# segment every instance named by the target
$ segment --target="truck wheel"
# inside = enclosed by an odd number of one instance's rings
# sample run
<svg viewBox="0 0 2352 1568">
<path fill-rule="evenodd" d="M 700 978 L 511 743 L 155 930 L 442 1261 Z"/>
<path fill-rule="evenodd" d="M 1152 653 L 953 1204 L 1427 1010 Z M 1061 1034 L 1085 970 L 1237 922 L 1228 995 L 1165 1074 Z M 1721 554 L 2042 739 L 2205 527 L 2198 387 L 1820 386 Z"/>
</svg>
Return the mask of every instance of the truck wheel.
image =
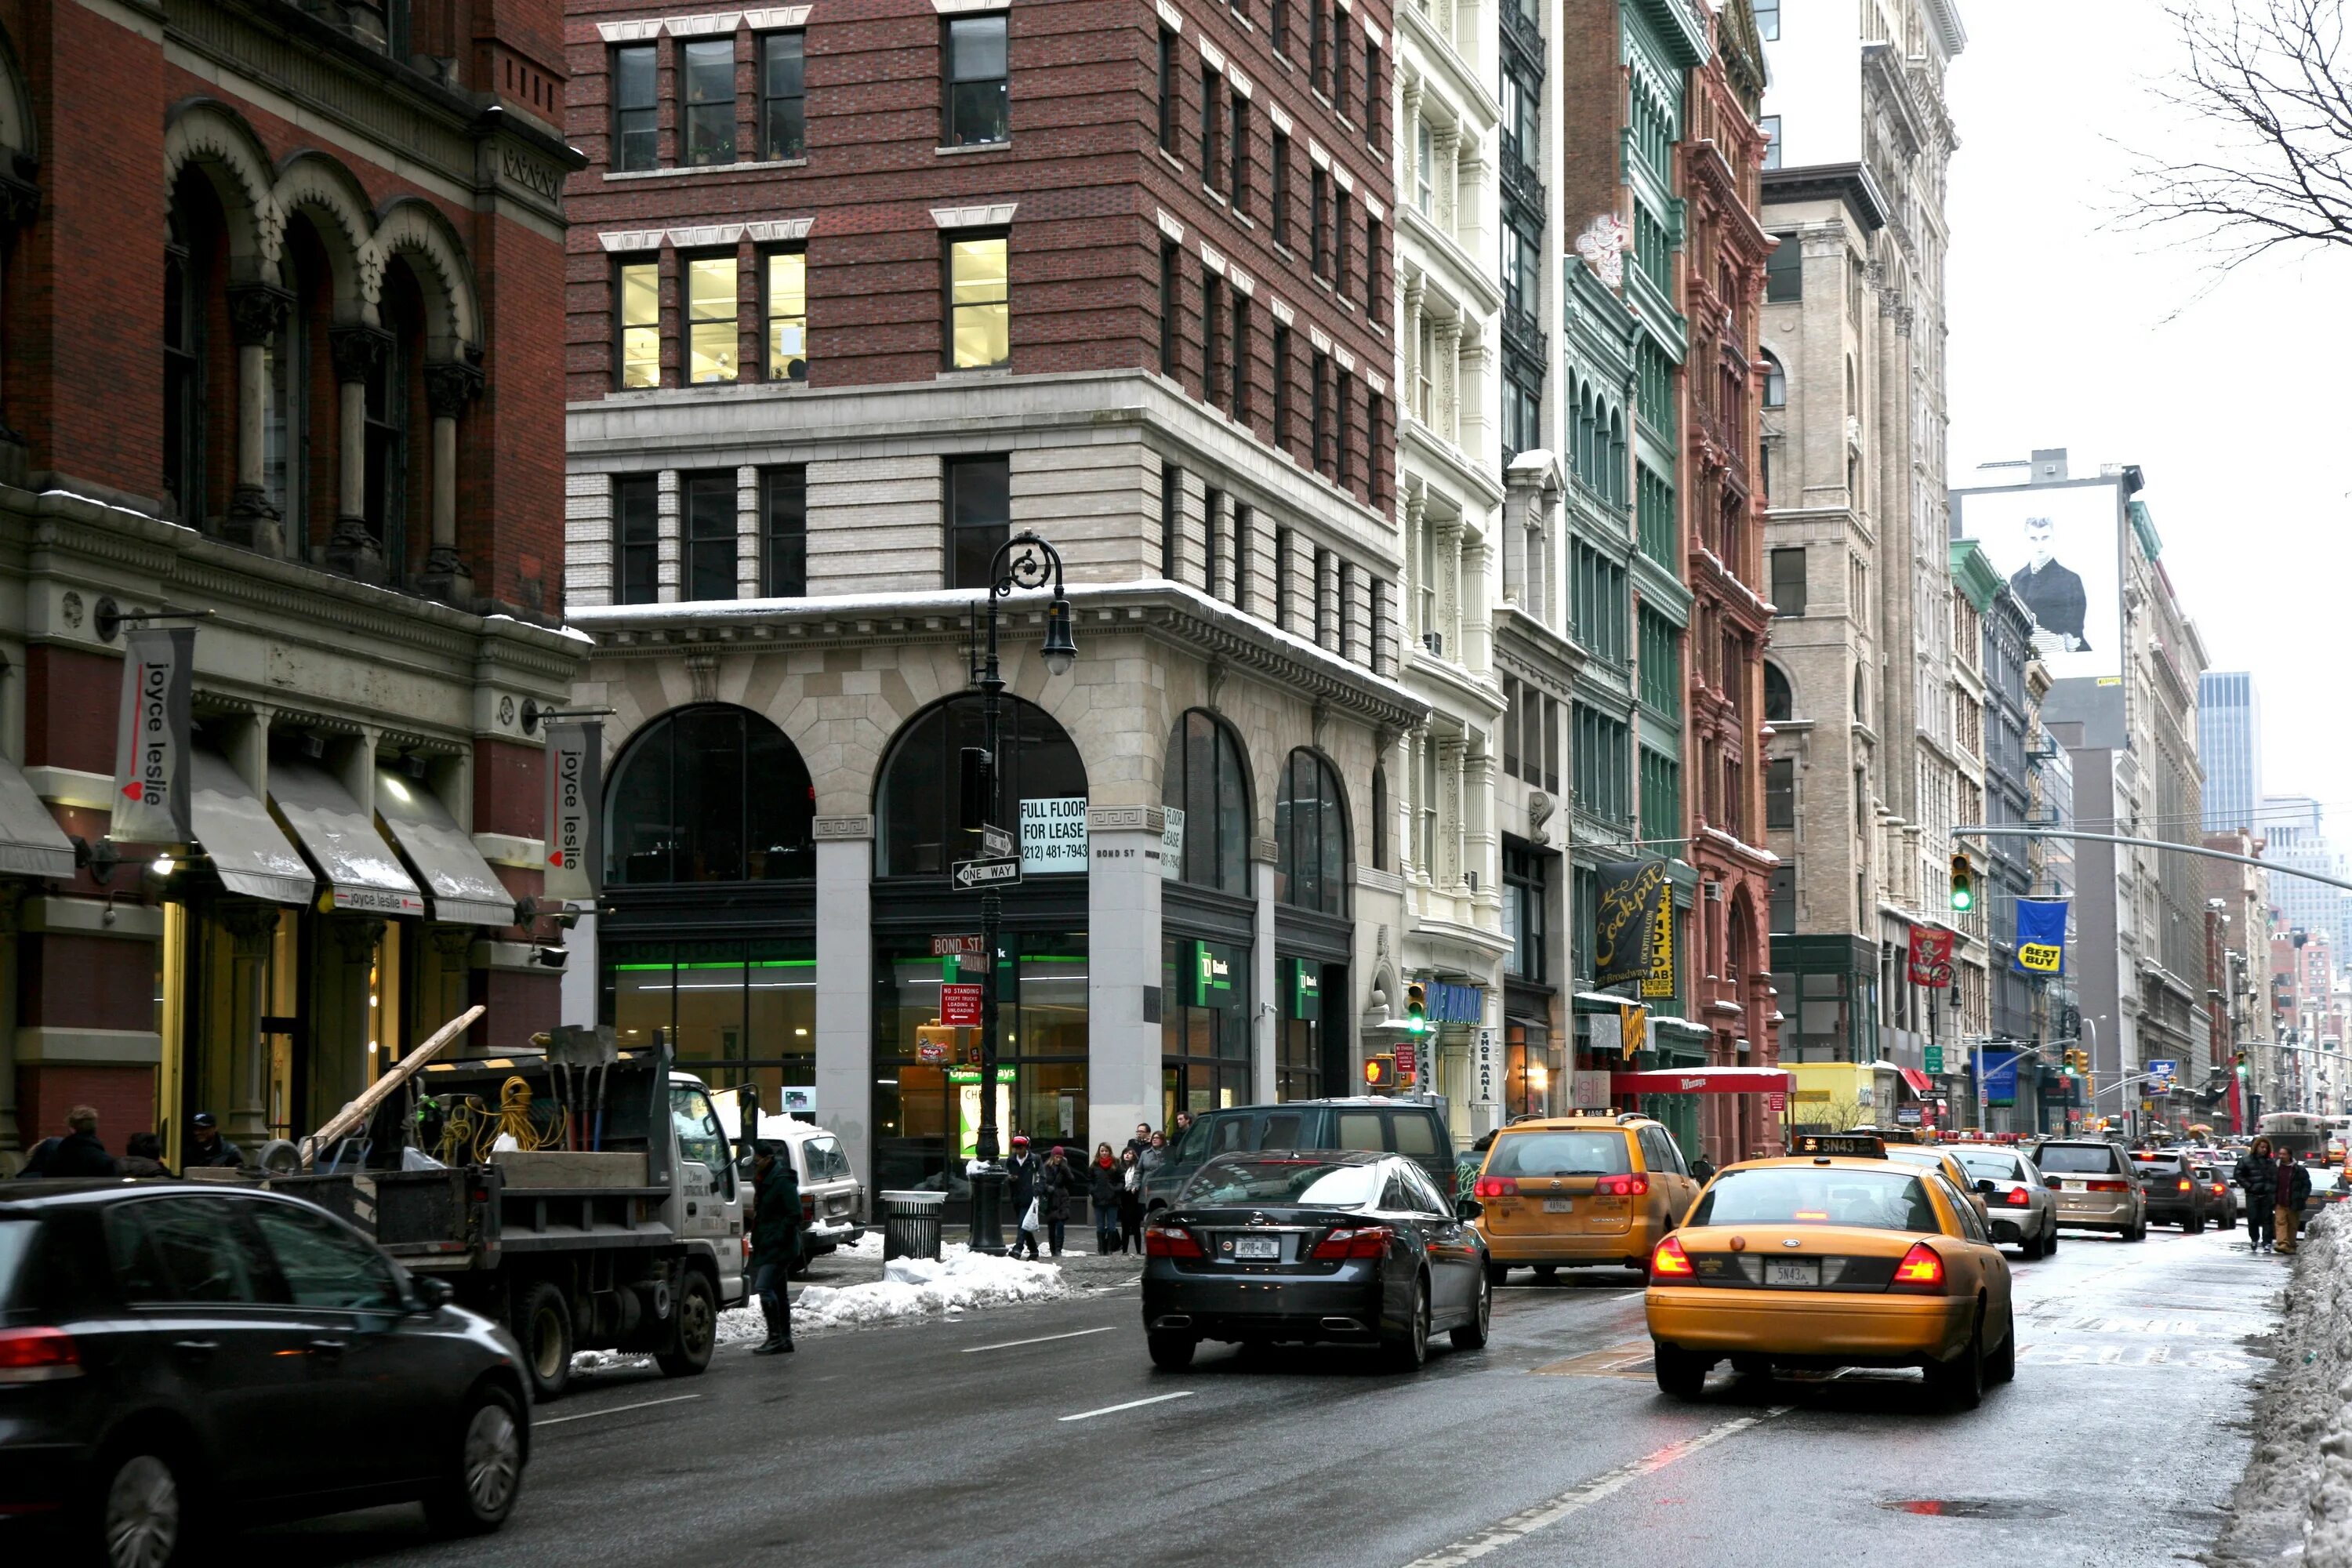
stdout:
<svg viewBox="0 0 2352 1568">
<path fill-rule="evenodd" d="M 467 1405 L 464 1422 L 455 1429 L 458 1438 L 425 1504 L 428 1521 L 436 1533 L 447 1536 L 475 1535 L 495 1531 L 504 1522 L 519 1494 L 524 1458 L 522 1433 L 511 1394 L 494 1386 L 480 1389 Z"/>
<path fill-rule="evenodd" d="M 569 1384 L 573 1342 L 573 1322 L 569 1300 L 561 1287 L 544 1279 L 525 1289 L 516 1308 L 511 1325 L 536 1401 L 558 1398 Z"/>
<path fill-rule="evenodd" d="M 715 1346 L 717 1311 L 715 1295 L 708 1277 L 697 1269 L 686 1273 L 676 1303 L 676 1338 L 672 1349 L 658 1353 L 656 1359 L 662 1372 L 667 1376 L 698 1375 L 709 1366 Z"/>
</svg>

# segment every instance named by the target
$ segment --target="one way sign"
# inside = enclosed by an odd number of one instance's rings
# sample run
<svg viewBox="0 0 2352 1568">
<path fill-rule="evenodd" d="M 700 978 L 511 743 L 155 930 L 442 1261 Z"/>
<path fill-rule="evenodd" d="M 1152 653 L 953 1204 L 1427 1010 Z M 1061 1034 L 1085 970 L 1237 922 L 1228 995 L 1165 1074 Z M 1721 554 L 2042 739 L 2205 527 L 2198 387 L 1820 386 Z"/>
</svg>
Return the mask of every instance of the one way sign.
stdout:
<svg viewBox="0 0 2352 1568">
<path fill-rule="evenodd" d="M 955 862 L 950 879 L 956 887 L 962 889 L 1018 883 L 1021 879 L 1022 864 L 1018 858 L 999 858 L 969 859 Z"/>
</svg>

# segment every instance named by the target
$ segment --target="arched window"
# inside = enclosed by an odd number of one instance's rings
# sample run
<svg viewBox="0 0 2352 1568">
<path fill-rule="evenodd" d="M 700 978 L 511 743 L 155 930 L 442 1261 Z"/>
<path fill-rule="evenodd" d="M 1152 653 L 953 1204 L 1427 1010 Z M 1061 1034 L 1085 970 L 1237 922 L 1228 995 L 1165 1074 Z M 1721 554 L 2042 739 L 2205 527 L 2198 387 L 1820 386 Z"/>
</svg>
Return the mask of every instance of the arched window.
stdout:
<svg viewBox="0 0 2352 1568">
<path fill-rule="evenodd" d="M 1768 350 L 1763 354 L 1766 369 L 1762 405 L 1769 408 L 1785 407 L 1787 400 L 1787 385 L 1785 370 L 1782 363 L 1776 355 Z"/>
<path fill-rule="evenodd" d="M 1391 869 L 1388 849 L 1391 833 L 1388 784 L 1384 762 L 1375 764 L 1371 784 L 1371 816 L 1370 849 L 1374 869 L 1386 870 Z"/>
<path fill-rule="evenodd" d="M 1349 913 L 1348 836 L 1344 804 L 1336 773 L 1318 753 L 1303 748 L 1292 752 L 1284 771 L 1276 806 L 1276 897 L 1280 902 L 1332 914 Z"/>
<path fill-rule="evenodd" d="M 1854 676 L 1853 692 L 1853 716 L 1857 721 L 1866 721 L 1867 706 L 1864 671 L 1857 667 Z"/>
<path fill-rule="evenodd" d="M 978 854 L 978 844 L 961 828 L 960 784 L 962 751 L 983 746 L 982 698 L 963 693 L 920 712 L 901 729 L 883 769 L 877 801 L 879 876 L 945 875 L 953 861 Z M 998 768 L 1000 809 L 1008 820 L 994 825 L 1020 835 L 1023 802 L 1085 800 L 1087 790 L 1086 771 L 1076 746 L 1060 725 L 1041 708 L 1009 695 L 1002 698 Z"/>
<path fill-rule="evenodd" d="M 773 880 L 814 876 L 813 792 L 807 769 L 794 746 L 774 724 L 746 710 L 720 703 L 672 710 L 638 731 L 620 763 L 608 791 L 606 881 L 624 886 Z"/>
<path fill-rule="evenodd" d="M 1252 830 L 1246 773 L 1240 748 L 1228 727 L 1205 711 L 1198 709 L 1186 711 L 1170 736 L 1163 772 L 1163 806 L 1182 813 L 1181 863 L 1176 874 L 1183 882 L 1247 897 L 1246 845 Z"/>
<path fill-rule="evenodd" d="M 1621 505 L 1624 504 L 1626 497 L 1627 450 L 1622 410 L 1612 408 L 1610 416 L 1610 439 L 1607 458 L 1608 465 L 1603 492 L 1612 500 Z"/>
<path fill-rule="evenodd" d="M 1769 722 L 1794 720 L 1792 689 L 1787 675 L 1775 664 L 1766 660 L 1763 672 L 1764 718 Z"/>
</svg>

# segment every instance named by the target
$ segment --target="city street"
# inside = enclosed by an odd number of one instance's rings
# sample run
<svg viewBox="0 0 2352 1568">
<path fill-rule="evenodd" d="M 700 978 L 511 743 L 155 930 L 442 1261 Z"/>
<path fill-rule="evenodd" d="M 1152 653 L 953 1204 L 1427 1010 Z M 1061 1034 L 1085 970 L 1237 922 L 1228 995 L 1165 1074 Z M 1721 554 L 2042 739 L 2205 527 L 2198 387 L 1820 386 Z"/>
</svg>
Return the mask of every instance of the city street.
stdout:
<svg viewBox="0 0 2352 1568">
<path fill-rule="evenodd" d="M 2213 1540 L 2250 1447 L 2246 1419 L 2288 1262 L 2243 1254 L 2243 1230 L 2191 1237 L 2159 1230 L 2141 1246 L 2070 1233 L 2053 1258 L 2017 1267 L 2021 1353 L 2017 1380 L 1966 1415 L 1927 1411 L 1916 1375 L 1866 1373 L 1752 1387 L 1718 1370 L 1701 1405 L 1668 1404 L 1651 1383 L 1639 1290 L 1615 1271 L 1567 1275 L 1547 1287 L 1522 1272 L 1497 1297 L 1493 1343 L 1482 1353 L 1435 1348 L 1424 1374 L 1398 1377 L 1349 1352 L 1282 1351 L 1259 1358 L 1209 1346 L 1187 1373 L 1156 1373 L 1146 1358 L 1132 1286 L 1110 1287 L 1087 1300 L 975 1314 L 961 1321 L 806 1338 L 790 1360 L 756 1362 L 735 1351 L 698 1381 L 614 1371 L 541 1413 L 523 1500 L 501 1535 L 477 1542 L 434 1543 L 416 1510 L 384 1510 L 277 1529 L 254 1544 L 285 1565 L 640 1563 L 685 1553 L 706 1564 L 1115 1561 L 1387 1565 L 1460 1563 L 1722 1565 L 1954 1561 L 2138 1565 L 2190 1559 Z"/>
</svg>

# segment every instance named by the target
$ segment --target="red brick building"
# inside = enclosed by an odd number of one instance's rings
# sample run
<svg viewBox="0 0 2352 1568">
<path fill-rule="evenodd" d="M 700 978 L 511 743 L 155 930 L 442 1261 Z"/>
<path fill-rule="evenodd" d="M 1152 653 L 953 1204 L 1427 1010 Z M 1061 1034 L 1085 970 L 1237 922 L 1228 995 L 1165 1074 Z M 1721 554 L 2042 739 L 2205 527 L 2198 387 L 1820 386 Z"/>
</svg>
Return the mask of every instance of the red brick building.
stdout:
<svg viewBox="0 0 2352 1568">
<path fill-rule="evenodd" d="M 310 1131 L 402 1050 L 472 999 L 490 1005 L 480 1044 L 515 1044 L 555 1017 L 556 978 L 514 920 L 513 899 L 537 892 L 541 740 L 525 715 L 567 692 L 577 643 L 561 632 L 562 237 L 562 21 L 554 3 L 311 7 L 258 0 L 109 6 L 12 0 L 0 5 L 0 170 L 6 287 L 0 323 L 0 648 L 10 672 L 0 705 L 0 837 L 9 915 L 0 944 L 0 1162 L 59 1127 L 70 1103 L 95 1103 L 106 1142 L 208 1109 L 240 1144 Z M 109 837 L 127 616 L 194 627 L 191 841 L 121 844 Z"/>
<path fill-rule="evenodd" d="M 1730 4 L 1712 12 L 1713 50 L 1691 71 L 1677 174 L 1686 215 L 1684 304 L 1691 336 L 1682 380 L 1687 581 L 1692 595 L 1685 658 L 1690 858 L 1706 891 L 1696 906 L 1693 1019 L 1709 1028 L 1713 1066 L 1769 1066 L 1778 1062 L 1767 917 L 1774 858 L 1763 848 L 1762 657 L 1771 614 L 1762 590 L 1764 489 L 1756 474 L 1762 384 L 1758 336 L 1765 264 L 1773 243 L 1757 218 L 1765 137 L 1757 121 L 1764 87 L 1763 52 L 1748 6 Z M 1776 1122 L 1757 1096 L 1706 1096 L 1707 1152 L 1717 1160 L 1742 1157 L 1776 1145 Z"/>
<path fill-rule="evenodd" d="M 576 0 L 567 16 L 568 138 L 590 161 L 570 182 L 568 601 L 597 647 L 577 699 L 613 710 L 600 1014 L 627 1036 L 664 1026 L 713 1074 L 800 1087 L 882 1184 L 911 1185 L 950 1166 L 981 1092 L 913 1056 L 912 1025 L 940 965 L 899 945 L 960 918 L 937 860 L 940 738 L 971 723 L 962 629 L 999 545 L 1033 528 L 1060 550 L 1079 617 L 1076 671 L 1047 677 L 1026 614 L 1008 652 L 1033 784 L 1007 783 L 1023 805 L 1085 826 L 1075 861 L 1042 854 L 1005 907 L 1027 995 L 1062 998 L 1007 1041 L 1008 1119 L 1086 1143 L 1186 1109 L 1337 1088 L 1356 1071 L 1360 1027 L 1402 1002 L 1386 935 L 1401 920 L 1397 801 L 1382 761 L 1424 710 L 1395 686 L 1391 41 L 1385 5 L 856 0 L 694 14 L 606 0 Z M 795 801 L 747 853 L 730 805 L 678 826 L 684 801 L 751 802 L 776 777 Z"/>
</svg>

